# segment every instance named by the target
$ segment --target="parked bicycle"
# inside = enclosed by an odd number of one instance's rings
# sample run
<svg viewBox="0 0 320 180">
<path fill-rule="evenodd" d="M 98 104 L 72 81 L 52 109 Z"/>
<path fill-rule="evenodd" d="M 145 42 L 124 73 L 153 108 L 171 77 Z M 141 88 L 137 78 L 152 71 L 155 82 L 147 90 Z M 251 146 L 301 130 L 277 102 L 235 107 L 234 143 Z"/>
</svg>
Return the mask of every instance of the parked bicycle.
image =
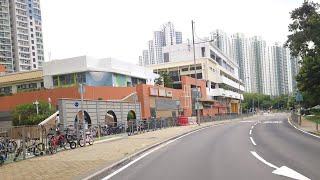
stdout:
<svg viewBox="0 0 320 180">
<path fill-rule="evenodd" d="M 36 156 L 41 156 L 45 154 L 45 144 L 41 142 L 39 143 L 36 142 L 40 140 L 40 138 L 34 138 L 32 139 L 28 137 L 26 137 L 25 140 L 25 149 L 27 153 L 32 154 Z M 21 140 L 20 145 L 15 154 L 15 158 L 12 160 L 16 161 L 18 157 L 22 154 L 23 150 L 23 140 L 22 142 Z M 30 142 L 31 142 L 31 145 L 28 146 L 27 143 Z"/>
<path fill-rule="evenodd" d="M 78 143 L 80 146 L 81 147 L 83 147 L 87 142 L 89 145 L 93 145 L 94 140 L 93 139 L 92 133 L 88 131 L 85 132 L 85 136 L 87 137 L 83 138 L 83 131 L 81 132 L 80 130 L 80 139 Z"/>
</svg>

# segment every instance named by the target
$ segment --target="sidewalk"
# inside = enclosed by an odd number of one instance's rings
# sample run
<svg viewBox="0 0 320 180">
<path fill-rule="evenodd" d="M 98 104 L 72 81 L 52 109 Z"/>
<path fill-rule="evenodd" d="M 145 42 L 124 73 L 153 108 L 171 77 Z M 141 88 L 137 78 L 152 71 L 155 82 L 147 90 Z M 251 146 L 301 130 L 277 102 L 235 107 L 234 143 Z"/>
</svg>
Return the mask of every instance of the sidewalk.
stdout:
<svg viewBox="0 0 320 180">
<path fill-rule="evenodd" d="M 296 126 L 305 131 L 319 135 L 320 135 L 320 132 L 316 130 L 316 123 L 312 121 L 310 121 L 306 119 L 302 116 L 301 119 L 301 125 L 300 125 L 297 123 L 291 120 L 292 123 Z M 320 126 L 319 124 L 319 128 L 320 130 Z"/>
<path fill-rule="evenodd" d="M 125 136 L 111 141 L 96 143 L 92 146 L 88 146 L 84 148 L 77 148 L 73 150 L 69 150 L 63 151 L 51 156 L 46 156 L 35 158 L 33 158 L 18 162 L 4 165 L 0 167 L 1 179 L 13 179 L 17 180 L 22 179 L 72 179 L 81 176 L 110 165 L 136 152 L 154 144 L 175 136 L 203 127 L 209 126 L 214 124 L 218 124 L 230 122 L 240 121 L 240 119 L 235 119 L 233 120 L 229 120 L 210 122 L 201 124 L 201 126 L 196 125 L 184 126 L 168 128 L 132 136 Z M 245 118 L 243 119 L 246 120 L 252 119 L 253 117 Z"/>
</svg>

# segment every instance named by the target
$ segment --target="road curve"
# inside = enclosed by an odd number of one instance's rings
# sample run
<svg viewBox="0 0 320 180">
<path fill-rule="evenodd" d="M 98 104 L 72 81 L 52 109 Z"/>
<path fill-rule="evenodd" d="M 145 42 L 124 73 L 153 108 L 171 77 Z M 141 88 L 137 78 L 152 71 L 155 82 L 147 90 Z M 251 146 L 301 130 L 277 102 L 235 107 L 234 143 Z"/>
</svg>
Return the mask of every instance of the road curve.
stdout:
<svg viewBox="0 0 320 180">
<path fill-rule="evenodd" d="M 135 180 L 156 180 L 173 179 L 177 180 L 212 179 L 241 179 L 245 180 L 252 179 L 288 179 L 290 178 L 271 173 L 277 168 L 285 166 L 311 179 L 320 179 L 320 173 L 318 169 L 320 162 L 319 156 L 316 156 L 320 149 L 320 139 L 305 134 L 295 129 L 288 124 L 286 119 L 288 115 L 284 114 L 272 115 L 257 116 L 254 121 L 231 123 L 212 127 L 201 130 L 169 143 L 133 163 L 129 166 L 121 169 L 110 175 L 102 173 L 99 177 L 106 177 L 103 179 L 122 180 L 126 179 Z M 253 151 L 264 160 L 262 160 L 253 155 Z M 273 121 L 278 123 L 272 123 Z"/>
</svg>

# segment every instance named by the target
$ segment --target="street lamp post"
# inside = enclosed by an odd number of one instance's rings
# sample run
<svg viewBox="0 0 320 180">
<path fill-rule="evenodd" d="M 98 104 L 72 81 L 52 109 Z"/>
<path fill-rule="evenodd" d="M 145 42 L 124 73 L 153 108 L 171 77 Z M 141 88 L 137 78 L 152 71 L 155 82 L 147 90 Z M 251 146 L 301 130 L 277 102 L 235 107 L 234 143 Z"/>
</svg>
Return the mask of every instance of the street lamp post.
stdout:
<svg viewBox="0 0 320 180">
<path fill-rule="evenodd" d="M 39 102 L 37 100 L 34 102 L 32 103 L 36 105 L 36 110 L 38 116 L 39 113 L 39 106 L 38 108 Z"/>
<path fill-rule="evenodd" d="M 193 20 L 191 21 L 192 25 L 192 31 L 193 47 L 193 57 L 194 61 L 195 75 L 196 92 L 196 97 L 195 101 L 196 107 L 196 111 L 198 123 L 199 127 L 200 125 L 200 120 L 199 105 L 199 96 L 198 87 L 197 72 L 196 64 L 195 49 L 194 34 L 194 22 Z"/>
</svg>

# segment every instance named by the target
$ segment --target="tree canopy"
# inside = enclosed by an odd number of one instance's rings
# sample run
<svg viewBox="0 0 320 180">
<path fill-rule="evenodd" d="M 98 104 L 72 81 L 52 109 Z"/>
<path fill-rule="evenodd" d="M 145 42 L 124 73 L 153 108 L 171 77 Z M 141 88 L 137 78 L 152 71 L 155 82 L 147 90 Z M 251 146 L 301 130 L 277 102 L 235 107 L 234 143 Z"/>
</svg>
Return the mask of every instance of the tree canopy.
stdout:
<svg viewBox="0 0 320 180">
<path fill-rule="evenodd" d="M 160 75 L 160 77 L 155 80 L 155 84 L 159 86 L 163 86 L 162 85 L 165 87 L 172 88 L 173 86 L 173 81 L 169 74 L 166 72 L 161 72 Z"/>
<path fill-rule="evenodd" d="M 302 59 L 301 64 L 301 68 L 296 78 L 299 90 L 300 90 L 308 101 L 304 103 L 307 106 L 312 106 L 320 104 L 320 38 L 320 23 L 319 4 L 314 2 L 305 0 L 301 7 L 294 9 L 290 14 L 293 21 L 289 26 L 290 35 L 288 35 L 288 39 L 285 45 L 290 48 L 292 56 L 300 56 Z"/>
<path fill-rule="evenodd" d="M 42 102 L 40 101 L 38 106 L 39 112 L 38 116 L 36 110 L 36 105 L 32 104 L 23 104 L 17 105 L 16 109 L 12 112 L 12 124 L 13 126 L 30 125 L 36 125 L 38 124 L 47 118 L 55 112 L 55 110 L 49 108 L 49 104 L 45 102 Z"/>
</svg>

